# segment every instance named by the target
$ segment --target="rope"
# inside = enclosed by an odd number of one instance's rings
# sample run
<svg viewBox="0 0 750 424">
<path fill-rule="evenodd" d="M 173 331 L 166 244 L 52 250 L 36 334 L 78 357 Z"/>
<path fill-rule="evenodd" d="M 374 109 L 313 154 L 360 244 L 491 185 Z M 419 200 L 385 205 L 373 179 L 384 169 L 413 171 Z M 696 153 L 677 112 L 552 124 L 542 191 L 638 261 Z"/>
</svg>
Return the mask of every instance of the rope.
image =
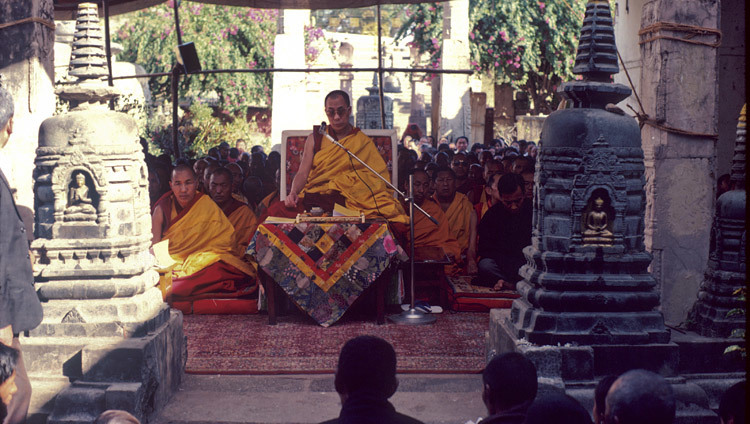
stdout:
<svg viewBox="0 0 750 424">
<path fill-rule="evenodd" d="M 663 30 L 687 33 L 683 38 L 679 37 L 667 35 L 655 35 L 645 40 L 639 41 L 639 45 L 645 44 L 660 39 L 665 39 L 679 41 L 691 44 L 717 48 L 721 45 L 722 32 L 718 29 L 671 22 L 658 22 L 642 29 L 638 33 L 639 37 L 649 34 L 659 32 Z M 711 43 L 692 39 L 697 36 L 713 36 L 717 37 L 716 42 Z"/>
<path fill-rule="evenodd" d="M 650 117 L 646 114 L 635 111 L 629 104 L 628 106 L 635 114 L 641 128 L 646 125 L 668 132 L 685 136 L 694 137 L 707 138 L 715 140 L 720 136 L 718 134 L 704 133 L 693 132 L 665 125 Z"/>
<path fill-rule="evenodd" d="M 0 24 L 0 29 L 2 29 L 21 24 L 29 22 L 34 22 L 39 23 L 55 31 L 55 24 L 53 21 L 45 19 L 38 17 L 29 17 L 23 19 L 9 22 Z"/>
</svg>

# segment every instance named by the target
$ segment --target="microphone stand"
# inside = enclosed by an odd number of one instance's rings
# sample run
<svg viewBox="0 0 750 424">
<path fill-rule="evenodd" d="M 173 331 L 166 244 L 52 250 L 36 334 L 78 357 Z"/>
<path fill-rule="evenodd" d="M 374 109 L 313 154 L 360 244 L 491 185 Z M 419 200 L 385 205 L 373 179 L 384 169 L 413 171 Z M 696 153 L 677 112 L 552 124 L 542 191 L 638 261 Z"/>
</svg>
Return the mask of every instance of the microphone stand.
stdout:
<svg viewBox="0 0 750 424">
<path fill-rule="evenodd" d="M 423 313 L 415 308 L 414 271 L 414 209 L 416 208 L 432 221 L 435 225 L 439 225 L 438 221 L 430 215 L 419 206 L 414 203 L 413 192 L 413 175 L 409 175 L 409 195 L 408 197 L 389 181 L 383 177 L 339 142 L 329 135 L 326 129 L 327 127 L 324 121 L 320 127 L 319 132 L 335 145 L 345 151 L 350 157 L 355 159 L 381 180 L 409 203 L 410 211 L 410 293 L 410 309 L 399 314 L 392 315 L 387 317 L 396 324 L 411 325 L 421 325 L 434 323 L 437 318 L 433 315 Z"/>
</svg>

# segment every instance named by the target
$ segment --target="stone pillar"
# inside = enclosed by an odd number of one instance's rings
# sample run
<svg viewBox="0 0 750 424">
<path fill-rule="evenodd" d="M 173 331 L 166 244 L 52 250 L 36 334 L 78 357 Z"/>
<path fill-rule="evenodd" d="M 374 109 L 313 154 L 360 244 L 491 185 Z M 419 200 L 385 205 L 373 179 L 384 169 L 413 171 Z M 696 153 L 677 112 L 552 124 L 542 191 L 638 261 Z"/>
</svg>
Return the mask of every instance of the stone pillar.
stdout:
<svg viewBox="0 0 750 424">
<path fill-rule="evenodd" d="M 628 0 L 615 2 L 614 12 L 614 22 L 615 36 L 618 41 L 618 51 L 624 63 L 619 73 L 614 76 L 614 82 L 631 87 L 624 69 L 627 69 L 633 84 L 633 93 L 617 105 L 629 115 L 635 115 L 628 106 L 640 112 L 636 95 L 643 96 L 640 87 L 642 64 L 638 33 L 641 26 L 641 16 L 643 5 L 646 0 Z"/>
<path fill-rule="evenodd" d="M 55 109 L 53 55 L 55 32 L 49 25 L 54 26 L 52 0 L 30 0 L 21 2 L 14 0 L 0 0 L 0 24 L 7 24 L 31 17 L 42 19 L 46 24 L 38 22 L 27 22 L 0 29 L 0 82 L 13 96 L 15 103 L 14 131 L 7 145 L 0 156 L 0 166 L 8 179 L 11 189 L 16 189 L 16 201 L 27 228 L 32 228 L 33 192 L 32 172 L 38 133 L 41 122 L 52 115 Z"/>
<path fill-rule="evenodd" d="M 306 100 L 299 95 L 304 91 L 306 78 L 304 73 L 280 72 L 273 76 L 272 120 L 271 141 L 272 145 L 281 142 L 281 134 L 283 130 L 311 128 L 312 121 L 308 117 L 309 113 Z M 280 33 L 276 35 L 274 46 L 274 68 L 291 68 L 300 69 L 305 67 L 304 39 L 304 26 L 309 24 L 310 10 L 292 10 L 286 9 L 281 12 L 282 20 L 280 27 Z M 319 112 L 312 116 L 321 116 L 323 107 L 323 99 L 319 99 Z"/>
<path fill-rule="evenodd" d="M 432 83 L 439 84 L 440 112 L 438 138 L 446 136 L 453 140 L 460 136 L 470 136 L 471 126 L 470 95 L 469 75 L 443 74 Z M 468 39 L 469 29 L 469 0 L 453 0 L 444 4 L 443 9 L 444 18 L 441 69 L 468 69 L 470 52 Z M 433 92 L 433 96 L 437 93 Z"/>
<path fill-rule="evenodd" d="M 658 28 L 641 38 L 645 42 L 640 46 L 643 64 L 640 87 L 643 105 L 647 115 L 663 127 L 644 125 L 642 132 L 648 199 L 645 227 L 645 241 L 647 249 L 653 254 L 652 272 L 659 286 L 663 313 L 667 322 L 675 325 L 684 321 L 702 280 L 704 268 L 708 258 L 708 248 L 715 196 L 715 154 L 717 127 L 717 48 L 658 37 L 685 38 L 687 34 Z M 645 3 L 642 14 L 642 29 L 664 22 L 671 22 L 717 29 L 719 18 L 719 1 L 686 0 L 679 3 L 667 0 L 650 0 Z M 716 42 L 716 36 L 695 36 L 692 41 Z M 670 131 L 665 126 L 700 134 L 691 136 Z"/>
<path fill-rule="evenodd" d="M 163 302 L 149 249 L 151 240 L 147 171 L 134 120 L 127 114 L 110 111 L 107 103 L 117 96 L 117 89 L 106 85 L 102 78 L 107 74 L 102 32 L 99 26 L 96 4 L 80 3 L 69 75 L 78 81 L 58 90 L 60 97 L 70 102 L 70 112 L 46 119 L 41 125 L 34 172 L 35 190 L 36 239 L 30 244 L 36 258 L 35 280 L 38 293 L 43 302 L 44 320 L 22 340 L 26 364 L 34 386 L 31 415 L 47 416 L 46 423 L 92 422 L 105 409 L 126 409 L 143 421 L 154 409 L 163 407 L 180 384 L 185 362 L 181 312 L 173 311 Z"/>
<path fill-rule="evenodd" d="M 353 63 L 354 47 L 349 42 L 342 42 L 339 48 L 339 55 L 340 59 L 339 63 L 340 67 L 348 69 L 353 67 Z M 354 79 L 354 73 L 347 71 L 343 71 L 339 73 L 340 83 L 340 89 L 348 94 L 351 100 L 352 98 L 352 83 Z"/>
<path fill-rule="evenodd" d="M 734 292 L 746 286 L 746 170 L 746 106 L 743 106 L 736 129 L 736 144 L 732 167 L 731 181 L 734 189 L 725 193 L 717 200 L 716 214 L 711 233 L 709 258 L 704 280 L 698 296 L 698 300 L 691 313 L 690 325 L 701 335 L 711 337 L 729 337 L 734 329 L 745 329 L 745 314 L 729 314 L 732 309 L 745 309 L 745 304 Z"/>
</svg>

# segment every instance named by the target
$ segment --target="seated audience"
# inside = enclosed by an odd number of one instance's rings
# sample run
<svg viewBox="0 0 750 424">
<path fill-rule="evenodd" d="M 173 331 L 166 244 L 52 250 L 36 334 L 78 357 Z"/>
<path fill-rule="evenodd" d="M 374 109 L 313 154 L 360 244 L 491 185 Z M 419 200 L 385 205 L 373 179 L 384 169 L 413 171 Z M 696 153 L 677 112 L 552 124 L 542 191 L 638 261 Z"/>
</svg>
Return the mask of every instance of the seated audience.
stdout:
<svg viewBox="0 0 750 424">
<path fill-rule="evenodd" d="M 616 375 L 607 375 L 601 379 L 595 387 L 594 396 L 594 404 L 592 413 L 594 424 L 605 424 L 605 412 L 606 404 L 605 404 L 607 393 L 618 376 Z"/>
<path fill-rule="evenodd" d="M 534 401 L 528 409 L 525 424 L 592 424 L 591 418 L 585 408 L 576 400 L 570 396 L 563 393 L 555 392 L 550 392 L 542 395 Z"/>
<path fill-rule="evenodd" d="M 398 387 L 398 381 L 396 377 L 396 367 L 397 361 L 394 349 L 387 341 L 374 336 L 364 335 L 349 340 L 343 347 L 340 354 L 334 380 L 335 388 L 341 399 L 342 408 L 337 419 L 327 421 L 322 424 L 420 424 L 420 421 L 397 412 L 393 406 L 388 400 L 396 391 Z"/>
<path fill-rule="evenodd" d="M 491 424 L 522 424 L 526 417 L 527 410 L 536 397 L 538 388 L 537 373 L 535 366 L 529 359 L 517 352 L 508 352 L 494 357 L 485 368 L 482 375 L 484 387 L 482 398 L 489 415 L 480 423 Z"/>
<path fill-rule="evenodd" d="M 515 289 L 516 284 L 519 279 L 518 270 L 526 262 L 522 250 L 531 243 L 532 211 L 531 202 L 525 200 L 523 183 L 519 176 L 512 174 L 505 174 L 497 180 L 496 187 L 498 194 L 498 203 L 492 206 L 482 218 L 478 227 L 478 255 L 480 259 L 478 264 L 479 276 L 478 282 L 492 287 L 496 290 L 507 289 Z"/>
<path fill-rule="evenodd" d="M 672 387 L 663 377 L 653 372 L 641 369 L 634 369 L 626 372 L 615 380 L 606 397 L 606 404 L 605 419 L 608 424 L 670 424 L 675 420 L 676 402 Z"/>
<path fill-rule="evenodd" d="M 94 424 L 140 424 L 139 420 L 129 413 L 123 410 L 108 410 L 101 413 L 95 420 Z"/>
<path fill-rule="evenodd" d="M 485 180 L 483 177 L 483 167 L 479 164 L 471 164 L 469 168 L 468 178 L 472 185 L 472 187 L 466 195 L 472 205 L 480 201 L 484 190 Z"/>
<path fill-rule="evenodd" d="M 721 397 L 719 407 L 719 416 L 722 424 L 737 424 L 746 423 L 746 401 L 747 397 L 746 388 L 746 381 L 743 380 L 730 387 Z"/>
<path fill-rule="evenodd" d="M 199 159 L 194 163 L 193 168 L 197 176 L 203 176 L 205 170 L 208 165 L 208 161 L 205 159 Z M 201 193 L 206 193 L 207 191 L 202 178 L 198 178 L 198 191 L 203 192 Z"/>
<path fill-rule="evenodd" d="M 6 417 L 8 412 L 7 409 L 14 395 L 18 389 L 15 382 L 16 376 L 16 366 L 18 362 L 20 353 L 17 349 L 6 345 L 0 342 L 0 424 Z"/>
<path fill-rule="evenodd" d="M 238 162 L 240 153 L 238 149 L 236 148 L 231 148 L 229 149 L 228 158 L 228 162 L 233 163 Z"/>
<path fill-rule="evenodd" d="M 474 208 L 477 215 L 477 222 L 479 223 L 486 213 L 491 207 L 499 202 L 499 194 L 497 190 L 497 181 L 504 175 L 501 173 L 493 173 L 488 178 L 487 183 L 484 187 L 483 195 L 482 199 L 485 199 L 474 205 Z"/>
<path fill-rule="evenodd" d="M 242 139 L 237 139 L 235 144 L 235 148 L 239 151 L 240 155 L 241 155 L 246 152 L 247 147 L 246 146 L 246 142 Z"/>
<path fill-rule="evenodd" d="M 173 170 L 170 185 L 173 190 L 167 193 L 157 202 L 152 215 L 152 242 L 156 243 L 165 239 L 169 239 L 169 253 L 176 263 L 170 272 L 164 273 L 161 277 L 165 297 L 169 300 L 190 300 L 219 297 L 228 298 L 252 296 L 257 288 L 254 267 L 232 253 L 235 247 L 233 235 L 234 229 L 220 208 L 206 195 L 196 192 L 197 181 L 193 168 L 185 165 L 179 165 Z"/>
<path fill-rule="evenodd" d="M 458 243 L 450 230 L 450 225 L 446 216 L 438 204 L 426 196 L 429 187 L 432 182 L 425 171 L 418 169 L 412 170 L 414 191 L 413 195 L 415 205 L 419 206 L 439 222 L 437 226 L 421 212 L 415 208 L 414 225 L 414 243 L 415 247 L 441 247 L 450 258 L 455 261 L 460 260 L 460 249 Z M 408 214 L 409 208 L 407 204 L 404 207 Z"/>
<path fill-rule="evenodd" d="M 461 136 L 456 139 L 455 145 L 455 149 L 456 153 L 467 152 L 469 145 L 469 141 L 467 137 L 465 136 Z"/>
<path fill-rule="evenodd" d="M 473 275 L 477 272 L 476 257 L 476 215 L 473 210 L 473 206 L 466 196 L 456 191 L 455 174 L 451 168 L 438 168 L 434 173 L 433 179 L 435 183 L 435 194 L 433 198 L 439 205 L 446 217 L 453 237 L 457 240 L 461 254 L 461 258 L 457 258 L 457 262 L 464 264 L 465 268 L 456 267 L 451 274 L 457 274 L 463 271 Z M 465 257 L 465 261 L 458 260 Z"/>
<path fill-rule="evenodd" d="M 234 198 L 243 203 L 247 204 L 247 200 L 242 191 L 242 186 L 244 179 L 244 174 L 241 167 L 235 163 L 229 163 L 224 167 L 229 170 L 232 176 L 231 185 L 231 194 Z"/>
<path fill-rule="evenodd" d="M 261 200 L 262 200 L 265 189 L 265 185 L 259 177 L 249 176 L 244 179 L 242 189 L 242 193 L 247 200 L 247 204 L 252 210 L 256 210 Z"/>
<path fill-rule="evenodd" d="M 470 182 L 468 176 L 469 162 L 465 153 L 457 153 L 453 156 L 452 167 L 456 175 L 456 181 L 457 191 L 464 194 L 468 193 L 471 189 L 473 185 L 471 181 Z"/>
<path fill-rule="evenodd" d="M 209 194 L 212 199 L 219 206 L 234 228 L 233 237 L 233 254 L 238 257 L 243 257 L 251 238 L 254 234 L 249 232 L 257 227 L 256 218 L 251 209 L 244 203 L 233 197 L 232 188 L 233 184 L 232 180 L 233 176 L 226 167 L 217 169 L 211 174 L 209 188 Z"/>
</svg>

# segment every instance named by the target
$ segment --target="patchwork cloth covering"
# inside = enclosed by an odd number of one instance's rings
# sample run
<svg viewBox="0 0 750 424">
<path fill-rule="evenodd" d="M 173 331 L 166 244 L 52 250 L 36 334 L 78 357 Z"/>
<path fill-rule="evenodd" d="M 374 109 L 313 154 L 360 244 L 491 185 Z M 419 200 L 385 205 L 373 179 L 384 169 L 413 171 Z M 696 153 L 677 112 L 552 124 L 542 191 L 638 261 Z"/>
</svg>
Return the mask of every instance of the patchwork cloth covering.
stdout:
<svg viewBox="0 0 750 424">
<path fill-rule="evenodd" d="M 255 257 L 259 267 L 284 290 L 294 303 L 324 327 L 334 324 L 364 291 L 373 284 L 394 260 L 404 261 L 408 259 L 402 248 L 396 242 L 385 222 L 368 222 L 364 223 L 289 223 L 276 224 L 266 223 L 260 225 L 248 247 L 247 254 Z"/>
</svg>

